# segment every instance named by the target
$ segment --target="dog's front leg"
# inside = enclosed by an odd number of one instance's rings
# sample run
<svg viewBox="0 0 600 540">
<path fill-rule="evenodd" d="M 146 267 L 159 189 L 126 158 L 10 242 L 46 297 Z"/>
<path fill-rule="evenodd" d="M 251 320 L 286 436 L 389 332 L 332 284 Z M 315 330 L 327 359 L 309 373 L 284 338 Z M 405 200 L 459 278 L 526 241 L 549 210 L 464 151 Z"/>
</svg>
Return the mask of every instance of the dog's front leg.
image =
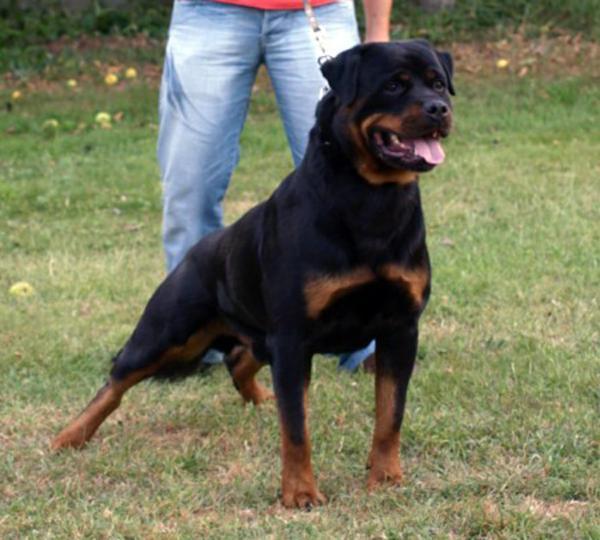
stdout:
<svg viewBox="0 0 600 540">
<path fill-rule="evenodd" d="M 393 335 L 378 338 L 376 342 L 376 373 L 375 382 L 376 414 L 375 427 L 371 449 L 367 465 L 370 469 L 367 486 L 370 491 L 385 481 L 399 483 L 402 479 L 402 471 L 399 458 L 400 440 L 399 434 L 404 412 L 407 390 L 416 356 L 418 338 L 417 321 L 398 329 Z"/>
<path fill-rule="evenodd" d="M 312 468 L 310 440 L 307 427 L 307 394 L 310 381 L 311 363 L 311 356 L 305 353 L 300 340 L 289 336 L 281 336 L 272 340 L 273 361 L 272 366 L 273 383 L 279 412 L 281 440 L 282 476 L 282 501 L 284 506 L 306 508 L 325 503 L 326 499 L 317 488 Z"/>
</svg>

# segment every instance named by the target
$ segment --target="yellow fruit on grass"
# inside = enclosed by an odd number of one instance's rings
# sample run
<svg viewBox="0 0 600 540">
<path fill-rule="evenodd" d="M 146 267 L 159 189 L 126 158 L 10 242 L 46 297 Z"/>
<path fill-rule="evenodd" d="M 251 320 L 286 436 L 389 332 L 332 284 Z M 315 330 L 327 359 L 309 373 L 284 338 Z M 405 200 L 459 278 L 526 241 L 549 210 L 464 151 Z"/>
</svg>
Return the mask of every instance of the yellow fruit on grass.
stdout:
<svg viewBox="0 0 600 540">
<path fill-rule="evenodd" d="M 9 293 L 14 296 L 28 296 L 32 295 L 35 291 L 31 284 L 25 281 L 21 281 L 13 284 L 9 289 Z"/>
<path fill-rule="evenodd" d="M 74 79 L 69 79 L 66 84 L 70 88 L 75 88 L 78 84 L 76 80 Z"/>
<path fill-rule="evenodd" d="M 109 113 L 105 112 L 98 112 L 95 117 L 95 122 L 99 124 L 108 123 L 110 124 L 111 120 L 111 117 Z"/>
<path fill-rule="evenodd" d="M 111 120 L 111 116 L 109 113 L 105 112 L 100 112 L 96 114 L 95 119 L 96 124 L 98 124 L 101 128 L 106 129 L 111 129 L 112 127 Z"/>
<path fill-rule="evenodd" d="M 14 90 L 11 95 L 11 99 L 14 101 L 17 101 L 21 99 L 22 97 L 22 92 L 18 90 Z"/>
<path fill-rule="evenodd" d="M 108 86 L 112 86 L 118 83 L 118 76 L 112 73 L 110 73 L 106 75 L 104 80 L 105 82 Z"/>
<path fill-rule="evenodd" d="M 496 63 L 497 68 L 502 69 L 504 69 L 508 67 L 509 63 L 510 62 L 506 59 L 499 59 Z"/>
<path fill-rule="evenodd" d="M 133 79 L 137 77 L 137 71 L 135 68 L 131 67 L 127 69 L 125 73 L 125 77 L 128 79 Z"/>
</svg>

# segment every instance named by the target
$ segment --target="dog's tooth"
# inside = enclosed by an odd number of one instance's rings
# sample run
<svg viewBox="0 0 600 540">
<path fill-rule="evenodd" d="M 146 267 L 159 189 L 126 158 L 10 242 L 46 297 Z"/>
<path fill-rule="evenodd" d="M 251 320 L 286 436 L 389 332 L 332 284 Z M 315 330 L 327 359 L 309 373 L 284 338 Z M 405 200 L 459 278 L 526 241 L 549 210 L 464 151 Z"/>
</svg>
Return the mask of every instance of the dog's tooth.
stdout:
<svg viewBox="0 0 600 540">
<path fill-rule="evenodd" d="M 398 137 L 395 133 L 391 133 L 390 136 L 390 141 L 394 144 L 400 144 L 400 141 Z"/>
</svg>

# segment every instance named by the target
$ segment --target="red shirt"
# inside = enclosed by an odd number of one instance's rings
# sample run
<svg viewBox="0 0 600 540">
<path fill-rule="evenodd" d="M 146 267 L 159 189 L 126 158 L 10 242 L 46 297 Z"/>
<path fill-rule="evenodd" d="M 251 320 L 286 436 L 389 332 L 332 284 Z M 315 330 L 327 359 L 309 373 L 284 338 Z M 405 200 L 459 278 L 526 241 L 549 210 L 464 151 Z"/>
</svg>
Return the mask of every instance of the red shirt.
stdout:
<svg viewBox="0 0 600 540">
<path fill-rule="evenodd" d="M 218 2 L 237 5 L 252 8 L 266 10 L 296 10 L 303 9 L 303 0 L 214 0 Z M 310 4 L 315 7 L 336 2 L 338 0 L 310 0 Z"/>
</svg>

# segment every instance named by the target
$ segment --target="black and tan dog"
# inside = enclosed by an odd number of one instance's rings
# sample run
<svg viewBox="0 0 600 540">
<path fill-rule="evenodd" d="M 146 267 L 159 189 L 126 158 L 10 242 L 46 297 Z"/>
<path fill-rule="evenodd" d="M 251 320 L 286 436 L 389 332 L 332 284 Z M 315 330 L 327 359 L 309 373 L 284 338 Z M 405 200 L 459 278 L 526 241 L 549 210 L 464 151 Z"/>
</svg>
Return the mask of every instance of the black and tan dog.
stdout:
<svg viewBox="0 0 600 540">
<path fill-rule="evenodd" d="M 54 439 L 52 448 L 82 447 L 117 406 L 126 390 L 145 378 L 174 369 L 211 347 L 224 351 L 235 386 L 245 400 L 260 404 L 270 393 L 255 381 L 255 374 L 265 364 L 270 364 L 280 420 L 282 447 L 282 503 L 289 507 L 323 503 L 325 499 L 317 488 L 313 474 L 305 405 L 313 354 L 352 351 L 376 339 L 376 419 L 369 459 L 369 489 L 385 481 L 398 482 L 402 475 L 399 457 L 399 435 L 407 389 L 417 350 L 418 321 L 430 292 L 430 271 L 417 173 L 428 171 L 445 159 L 439 140 L 447 135 L 451 126 L 452 62 L 449 54 L 437 52 L 424 40 L 389 43 L 360 45 L 329 61 L 321 68 L 332 89 L 318 105 L 317 118 L 303 162 L 264 203 L 258 205 L 231 226 L 200 240 L 154 293 L 131 337 L 116 357 L 108 382 L 79 416 Z"/>
</svg>

